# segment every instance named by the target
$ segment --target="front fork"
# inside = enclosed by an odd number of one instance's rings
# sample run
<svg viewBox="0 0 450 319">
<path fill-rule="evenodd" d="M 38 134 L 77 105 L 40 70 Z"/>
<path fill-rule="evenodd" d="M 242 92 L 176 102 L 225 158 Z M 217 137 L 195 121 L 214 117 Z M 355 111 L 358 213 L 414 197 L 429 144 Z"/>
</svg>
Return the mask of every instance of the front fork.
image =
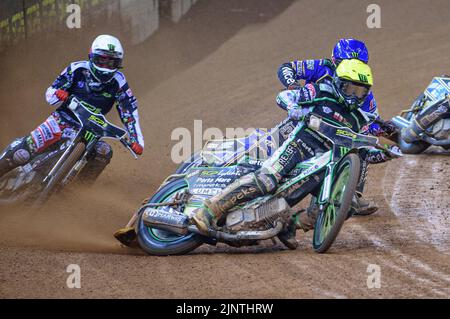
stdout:
<svg viewBox="0 0 450 319">
<path fill-rule="evenodd" d="M 79 143 L 86 143 L 82 138 L 82 130 L 81 130 L 72 141 L 69 147 L 65 151 L 58 161 L 47 175 L 43 181 L 44 183 L 48 183 L 54 176 L 59 170 L 64 163 L 70 155 L 75 147 Z M 68 175 L 66 176 L 62 182 L 63 185 L 65 185 L 78 175 L 87 163 L 86 154 L 88 154 L 97 141 L 92 141 L 87 143 L 85 152 L 81 159 L 77 163 L 72 169 Z"/>
<path fill-rule="evenodd" d="M 318 197 L 318 202 L 320 210 L 323 211 L 329 203 L 330 199 L 332 186 L 332 182 L 334 175 L 334 168 L 336 164 L 336 163 L 332 162 L 327 165 L 326 172 L 326 174 L 322 186 L 319 198 Z"/>
</svg>

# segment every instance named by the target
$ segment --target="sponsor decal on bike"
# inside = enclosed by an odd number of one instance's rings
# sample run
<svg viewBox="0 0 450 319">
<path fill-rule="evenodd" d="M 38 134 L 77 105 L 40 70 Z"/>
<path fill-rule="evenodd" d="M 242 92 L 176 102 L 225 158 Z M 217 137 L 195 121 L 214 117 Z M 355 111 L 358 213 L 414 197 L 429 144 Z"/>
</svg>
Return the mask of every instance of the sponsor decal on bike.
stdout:
<svg viewBox="0 0 450 319">
<path fill-rule="evenodd" d="M 263 162 L 259 160 L 250 160 L 247 162 L 251 165 L 260 166 L 262 166 Z"/>
<path fill-rule="evenodd" d="M 309 155 L 314 156 L 315 154 L 314 150 L 306 143 L 303 140 L 299 139 L 298 141 L 305 151 L 306 150 L 309 154 Z M 304 158 L 304 155 L 301 157 Z"/>
<path fill-rule="evenodd" d="M 92 114 L 88 120 L 93 123 L 98 125 L 99 126 L 103 128 L 107 127 L 107 123 L 100 118 L 93 115 Z"/>
<path fill-rule="evenodd" d="M 205 170 L 201 172 L 201 175 L 206 175 L 210 176 L 211 175 L 215 175 L 219 174 L 219 171 L 211 170 Z"/>
<path fill-rule="evenodd" d="M 296 145 L 295 144 L 291 142 L 286 148 L 284 152 L 282 153 L 277 162 L 281 165 L 284 166 L 286 166 L 292 159 L 295 154 L 296 149 Z"/>
<path fill-rule="evenodd" d="M 352 139 L 356 139 L 357 137 L 357 135 L 341 129 L 337 129 L 339 130 L 336 130 L 336 135 L 343 137 L 349 138 Z"/>
<path fill-rule="evenodd" d="M 303 186 L 310 180 L 310 177 L 308 177 L 291 186 L 286 190 L 282 193 L 280 194 L 284 197 L 286 197 L 290 195 Z"/>
<path fill-rule="evenodd" d="M 222 211 L 226 211 L 230 208 L 235 206 L 243 200 L 245 199 L 252 198 L 252 195 L 257 193 L 258 191 L 256 187 L 252 186 L 246 188 L 242 188 L 238 193 L 233 195 L 229 200 L 225 201 L 225 203 L 220 203 L 218 204 Z"/>
<path fill-rule="evenodd" d="M 197 195 L 203 195 L 214 196 L 220 193 L 222 189 L 220 188 L 192 188 L 191 190 L 192 194 Z"/>
<path fill-rule="evenodd" d="M 93 142 L 91 141 L 95 140 L 95 134 L 91 132 L 87 131 L 86 132 L 84 136 L 84 139 L 88 142 Z"/>
<path fill-rule="evenodd" d="M 330 108 L 326 106 L 323 106 L 322 109 L 325 114 L 329 114 L 333 113 L 333 110 Z"/>
<path fill-rule="evenodd" d="M 341 145 L 340 149 L 340 153 L 341 157 L 344 157 L 350 150 L 350 149 L 346 147 L 342 147 Z"/>
</svg>

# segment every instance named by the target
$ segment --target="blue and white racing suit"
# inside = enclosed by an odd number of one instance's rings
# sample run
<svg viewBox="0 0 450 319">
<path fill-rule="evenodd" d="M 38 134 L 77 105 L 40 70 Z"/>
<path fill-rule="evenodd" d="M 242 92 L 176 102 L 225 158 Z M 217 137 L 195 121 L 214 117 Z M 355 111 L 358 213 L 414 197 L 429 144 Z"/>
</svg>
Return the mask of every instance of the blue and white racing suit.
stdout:
<svg viewBox="0 0 450 319">
<path fill-rule="evenodd" d="M 330 76 L 334 76 L 335 72 L 335 67 L 331 60 L 325 59 L 320 59 L 316 60 L 303 60 L 305 61 L 296 60 L 281 65 L 278 71 L 278 77 L 281 83 L 287 88 L 301 80 L 305 81 L 305 84 L 312 83 L 317 83 Z M 375 115 L 379 117 L 377 108 L 377 104 L 373 95 L 372 90 L 367 97 L 361 109 L 361 110 Z M 379 124 L 373 123 L 367 127 L 367 132 L 372 135 L 379 136 L 384 133 Z"/>
</svg>

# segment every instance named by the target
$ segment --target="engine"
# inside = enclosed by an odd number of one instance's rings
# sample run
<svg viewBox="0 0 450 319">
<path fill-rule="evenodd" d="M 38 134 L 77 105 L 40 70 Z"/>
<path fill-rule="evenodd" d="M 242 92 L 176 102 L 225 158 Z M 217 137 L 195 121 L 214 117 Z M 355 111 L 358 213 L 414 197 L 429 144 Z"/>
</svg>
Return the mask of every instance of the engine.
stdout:
<svg viewBox="0 0 450 319">
<path fill-rule="evenodd" d="M 432 128 L 433 133 L 431 134 L 438 140 L 445 140 L 449 138 L 450 136 L 450 119 L 445 119 L 436 123 Z"/>
<path fill-rule="evenodd" d="M 275 221 L 280 218 L 287 221 L 290 217 L 291 213 L 290 207 L 284 198 L 274 198 L 268 201 L 231 212 L 227 215 L 226 222 L 226 227 L 232 232 L 236 232 L 246 230 L 265 230 L 273 227 Z"/>
</svg>

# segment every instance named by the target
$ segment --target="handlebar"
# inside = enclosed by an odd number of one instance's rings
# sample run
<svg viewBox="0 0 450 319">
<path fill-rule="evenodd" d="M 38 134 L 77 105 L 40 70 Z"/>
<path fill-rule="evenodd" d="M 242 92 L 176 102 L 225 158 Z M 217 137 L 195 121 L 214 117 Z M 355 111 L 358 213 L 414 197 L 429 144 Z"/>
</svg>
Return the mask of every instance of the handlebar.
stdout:
<svg viewBox="0 0 450 319">
<path fill-rule="evenodd" d="M 131 145 L 132 145 L 130 141 L 125 137 L 123 137 L 119 139 L 119 140 L 124 147 L 128 149 L 133 157 L 134 157 L 137 161 L 138 157 L 134 152 L 132 149 Z"/>
<path fill-rule="evenodd" d="M 80 106 L 82 108 L 83 112 L 87 112 L 88 116 L 92 116 L 88 119 L 94 118 L 95 121 L 101 120 L 104 126 L 103 128 L 104 130 L 108 126 L 109 136 L 103 135 L 104 138 L 114 138 L 120 141 L 123 146 L 128 149 L 134 158 L 139 159 L 132 149 L 131 144 L 126 135 L 127 134 L 125 130 L 114 125 L 108 122 L 104 116 L 100 114 L 95 114 L 90 110 L 85 107 L 78 99 L 75 95 L 71 95 L 68 100 L 67 104 L 67 108 L 73 112 L 83 126 L 84 124 L 81 119 L 81 115 L 78 114 L 77 110 Z"/>
<path fill-rule="evenodd" d="M 401 150 L 398 148 L 394 148 L 390 149 L 378 143 L 378 139 L 373 137 L 369 137 L 364 135 L 353 132 L 350 128 L 338 128 L 341 130 L 347 131 L 356 136 L 360 136 L 358 137 L 365 140 L 364 141 L 367 145 L 383 151 L 390 155 L 393 158 L 397 158 L 402 156 Z M 310 115 L 306 122 L 309 128 L 321 133 L 321 126 L 327 126 L 337 128 L 333 125 L 329 124 L 325 122 L 319 117 L 315 115 Z"/>
</svg>

